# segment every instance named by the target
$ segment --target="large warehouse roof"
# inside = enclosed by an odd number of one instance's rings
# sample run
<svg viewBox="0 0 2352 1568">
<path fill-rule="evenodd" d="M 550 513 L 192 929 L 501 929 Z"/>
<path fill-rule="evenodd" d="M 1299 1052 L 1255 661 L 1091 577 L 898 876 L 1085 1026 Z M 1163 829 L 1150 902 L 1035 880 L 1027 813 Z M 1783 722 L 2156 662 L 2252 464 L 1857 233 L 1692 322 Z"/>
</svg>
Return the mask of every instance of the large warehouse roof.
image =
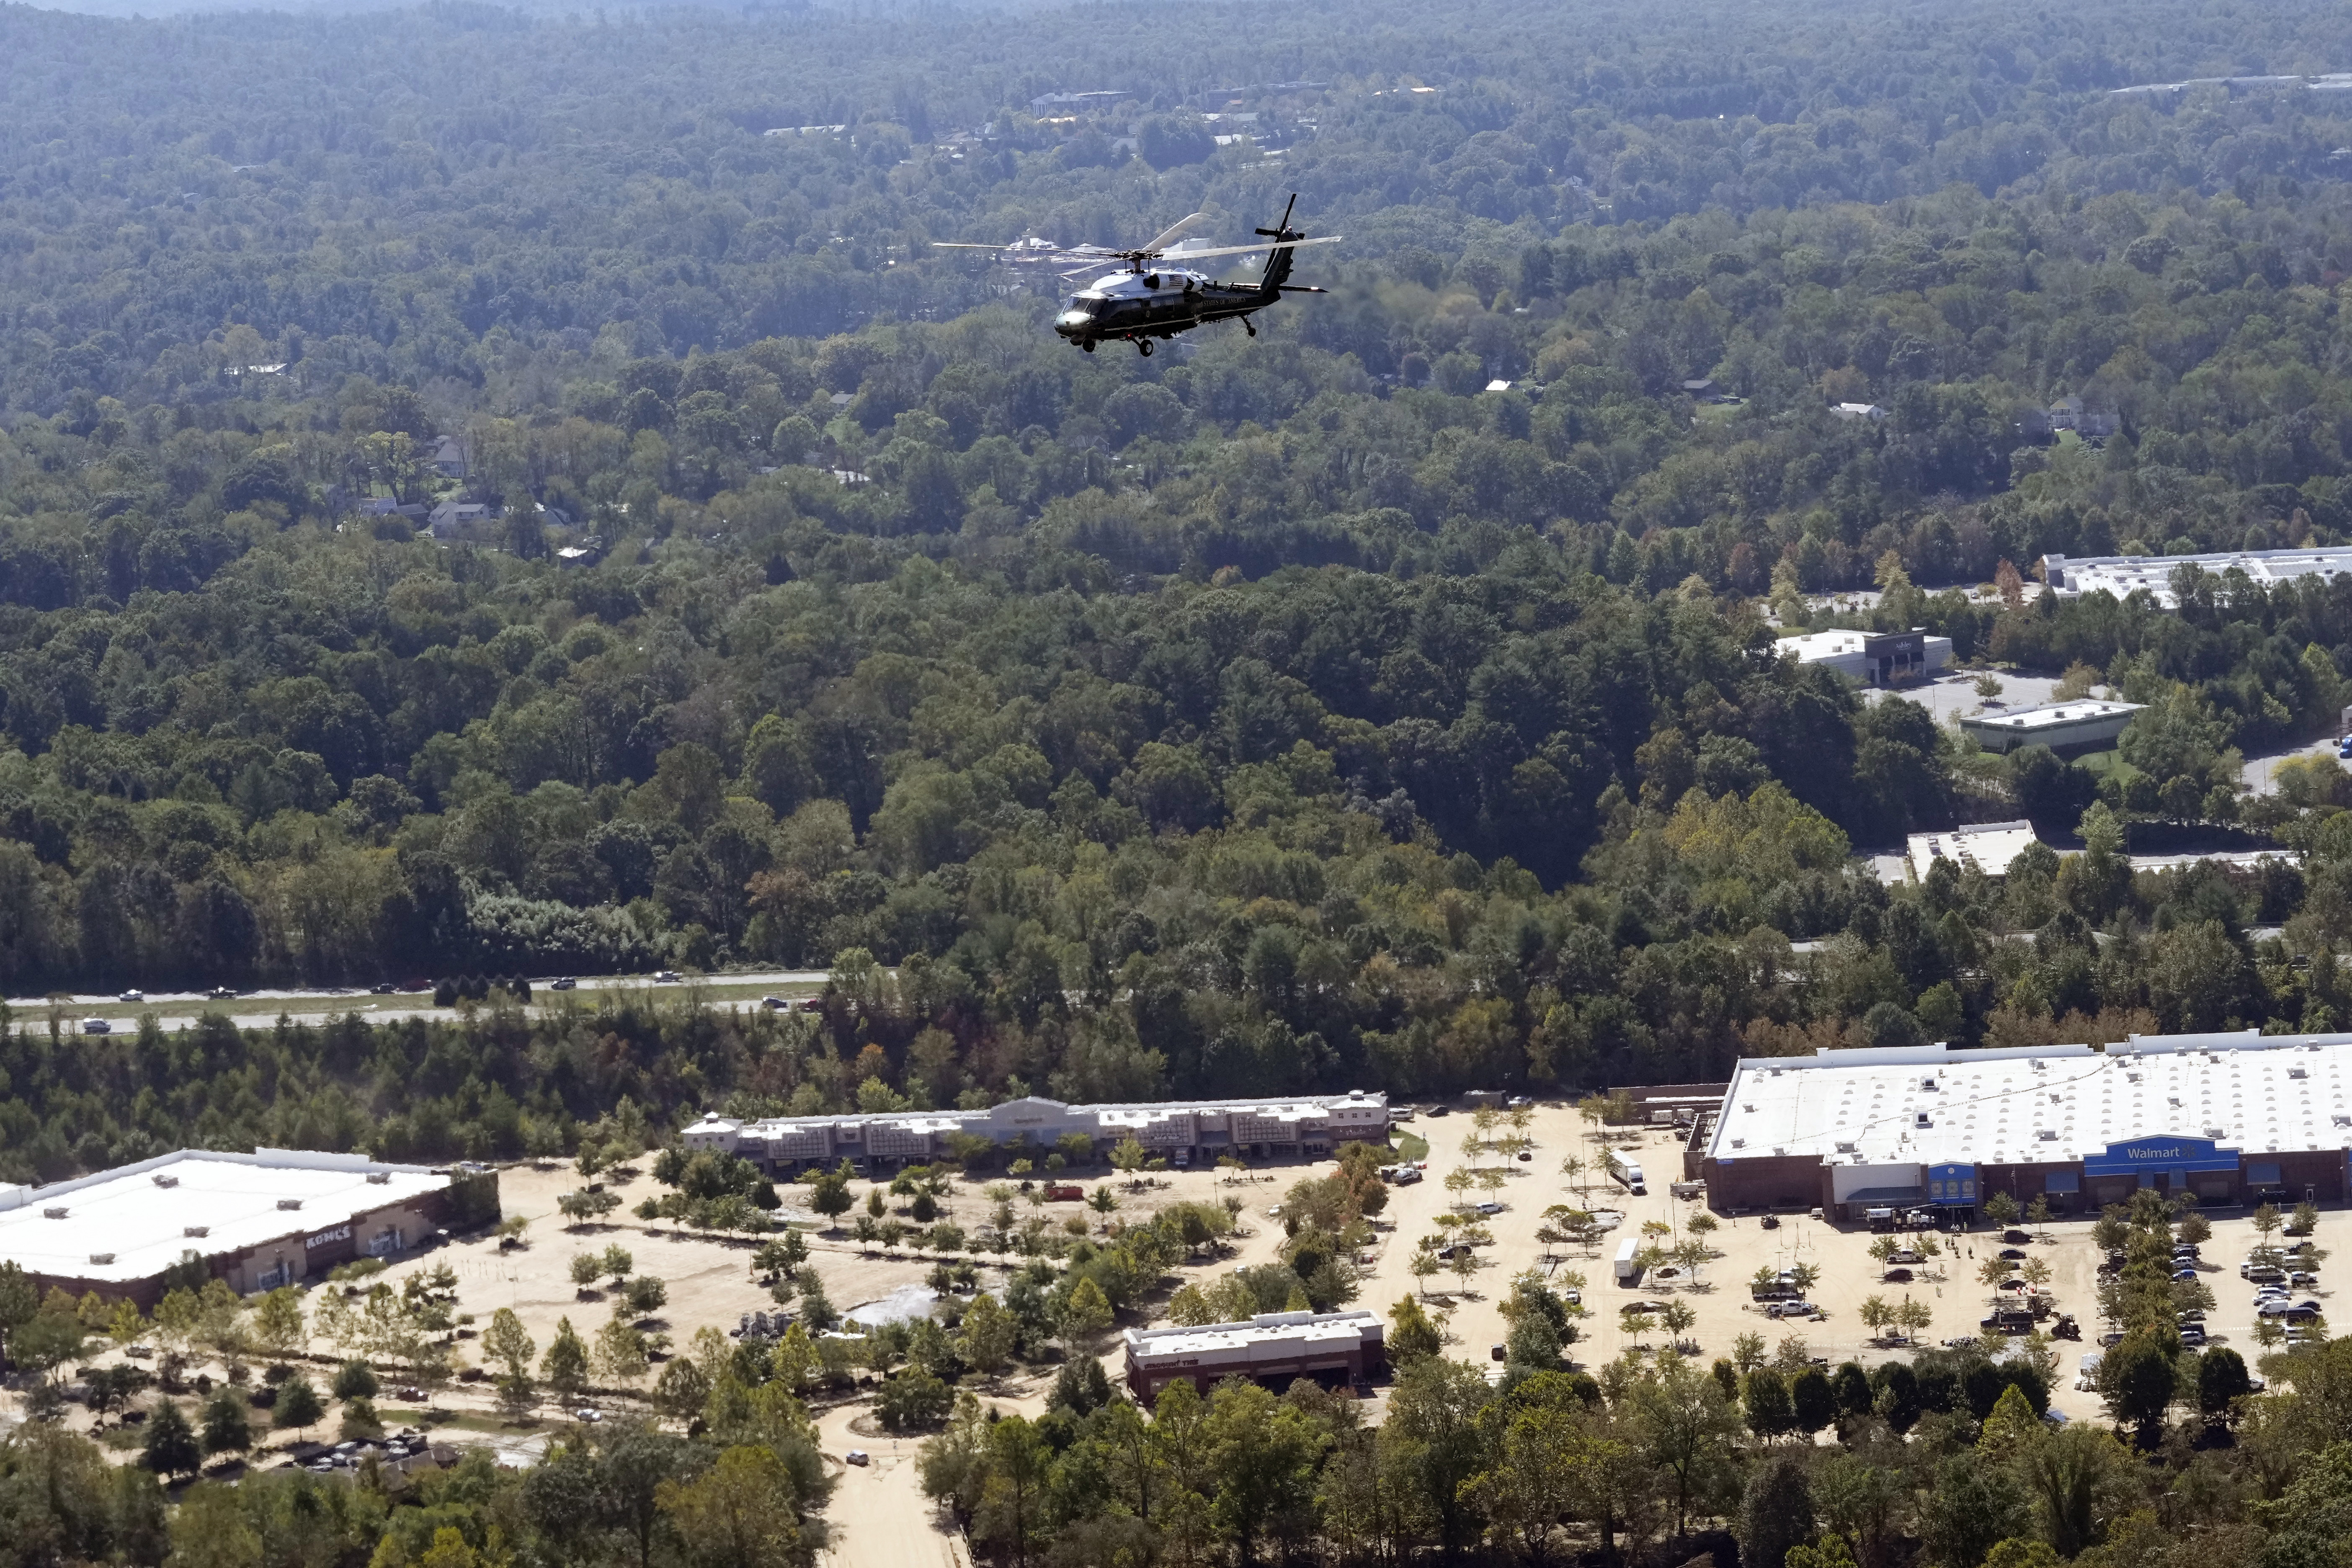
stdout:
<svg viewBox="0 0 2352 1568">
<path fill-rule="evenodd" d="M 234 1252 L 297 1233 L 318 1234 L 346 1225 L 357 1215 L 446 1187 L 449 1176 L 424 1167 L 381 1164 L 358 1155 L 265 1149 L 247 1154 L 188 1150 L 75 1180 L 0 1193 L 0 1256 L 36 1274 L 122 1283 L 152 1279 L 191 1249 L 207 1257 Z"/>
<path fill-rule="evenodd" d="M 1954 1050 L 1942 1046 L 1892 1049 L 1822 1050 L 1811 1058 L 1745 1058 L 1738 1066 L 1707 1152 L 1719 1162 L 1783 1155 L 1816 1157 L 1827 1163 L 2061 1163 L 2099 1154 L 2116 1141 L 2172 1134 L 2225 1144 L 2251 1154 L 2345 1147 L 2352 1139 L 2352 1034 L 2266 1037 L 2249 1029 L 2242 1033 L 2131 1037 L 2103 1053 L 2083 1045 L 2007 1050 Z"/>
</svg>

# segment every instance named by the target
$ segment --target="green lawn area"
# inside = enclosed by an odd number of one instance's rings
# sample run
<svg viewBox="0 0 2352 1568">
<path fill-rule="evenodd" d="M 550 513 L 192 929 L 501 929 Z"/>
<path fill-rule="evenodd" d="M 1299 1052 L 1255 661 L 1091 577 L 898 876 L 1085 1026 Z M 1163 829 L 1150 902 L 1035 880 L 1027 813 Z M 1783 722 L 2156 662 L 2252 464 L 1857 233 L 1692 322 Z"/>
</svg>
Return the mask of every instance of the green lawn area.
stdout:
<svg viewBox="0 0 2352 1568">
<path fill-rule="evenodd" d="M 2118 752 L 2110 750 L 2089 752 L 2075 759 L 2077 764 L 2102 779 L 2112 777 L 2120 784 L 2125 785 L 2144 775 L 2121 757 Z"/>
<path fill-rule="evenodd" d="M 1425 1160 L 1429 1153 L 1429 1144 L 1425 1139 L 1412 1132 L 1401 1132 L 1396 1137 L 1394 1146 L 1400 1162 L 1414 1162 Z"/>
</svg>

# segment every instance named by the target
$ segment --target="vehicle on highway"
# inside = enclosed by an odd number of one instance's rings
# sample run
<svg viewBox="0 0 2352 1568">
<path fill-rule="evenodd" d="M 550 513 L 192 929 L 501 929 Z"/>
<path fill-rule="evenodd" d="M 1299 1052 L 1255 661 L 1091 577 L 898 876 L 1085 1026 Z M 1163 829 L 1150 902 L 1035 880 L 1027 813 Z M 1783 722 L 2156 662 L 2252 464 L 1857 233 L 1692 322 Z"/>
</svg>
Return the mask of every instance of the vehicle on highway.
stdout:
<svg viewBox="0 0 2352 1568">
<path fill-rule="evenodd" d="M 654 984 L 682 984 L 682 977 L 677 972 L 666 969 L 655 972 L 651 977 Z"/>
<path fill-rule="evenodd" d="M 562 976 L 553 980 L 549 984 L 551 990 L 567 991 L 575 989 L 577 985 L 576 978 L 570 976 Z"/>
<path fill-rule="evenodd" d="M 762 996 L 759 1005 L 761 1009 L 769 1011 L 783 1011 L 789 1009 L 790 1004 L 785 999 L 772 995 Z"/>
<path fill-rule="evenodd" d="M 378 984 L 371 988 L 371 994 L 386 995 L 397 994 L 398 989 L 397 985 L 390 982 Z"/>
<path fill-rule="evenodd" d="M 217 1001 L 234 999 L 241 994 L 229 986 L 217 985 L 205 992 L 206 999 Z"/>
<path fill-rule="evenodd" d="M 86 1035 L 110 1035 L 112 1031 L 112 1024 L 103 1017 L 92 1016 L 84 1019 L 81 1024 L 81 1031 Z"/>
<path fill-rule="evenodd" d="M 147 1000 L 145 994 L 142 990 L 129 989 L 119 994 L 116 1000 L 122 1003 L 136 1004 L 143 1003 Z"/>
</svg>

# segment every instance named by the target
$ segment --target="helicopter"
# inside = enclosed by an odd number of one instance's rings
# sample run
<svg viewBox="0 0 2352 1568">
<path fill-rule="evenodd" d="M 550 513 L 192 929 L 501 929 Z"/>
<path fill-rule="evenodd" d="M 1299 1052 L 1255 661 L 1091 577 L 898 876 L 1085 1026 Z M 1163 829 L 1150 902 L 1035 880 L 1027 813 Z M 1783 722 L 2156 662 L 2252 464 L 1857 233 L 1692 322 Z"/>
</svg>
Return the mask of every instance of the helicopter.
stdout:
<svg viewBox="0 0 2352 1568">
<path fill-rule="evenodd" d="M 1251 337 L 1257 335 L 1250 315 L 1278 301 L 1283 293 L 1326 293 L 1324 289 L 1286 283 L 1297 247 L 1338 242 L 1341 236 L 1310 238 L 1288 226 L 1297 196 L 1293 193 L 1277 226 L 1253 231 L 1273 243 L 1227 247 L 1177 253 L 1173 260 L 1183 263 L 1223 256 L 1268 252 L 1264 272 L 1256 283 L 1222 283 L 1181 265 L 1158 265 L 1193 224 L 1206 220 L 1204 214 L 1193 213 L 1139 249 L 1103 252 L 1090 266 L 1110 261 L 1125 263 L 1123 270 L 1101 277 L 1069 298 L 1053 323 L 1056 333 L 1091 354 L 1104 340 L 1132 342 L 1143 357 L 1153 353 L 1153 339 L 1164 340 L 1209 322 L 1239 319 Z M 1015 247 L 940 243 L 939 247 L 1005 251 Z"/>
</svg>

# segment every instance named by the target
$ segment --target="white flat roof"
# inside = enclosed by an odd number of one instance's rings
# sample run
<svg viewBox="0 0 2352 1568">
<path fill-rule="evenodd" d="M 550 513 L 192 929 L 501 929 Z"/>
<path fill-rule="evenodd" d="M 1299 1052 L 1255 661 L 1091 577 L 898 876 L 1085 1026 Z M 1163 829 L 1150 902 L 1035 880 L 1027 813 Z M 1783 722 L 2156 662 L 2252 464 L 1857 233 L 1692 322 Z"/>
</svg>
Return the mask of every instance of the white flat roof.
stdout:
<svg viewBox="0 0 2352 1568">
<path fill-rule="evenodd" d="M 1909 835 L 1906 851 L 1914 877 L 1924 877 L 1936 858 L 1950 859 L 1958 866 L 1995 876 L 2004 874 L 2019 856 L 2038 841 L 2030 821 L 2020 820 L 2005 823 L 1964 825 L 1957 828 Z"/>
<path fill-rule="evenodd" d="M 2352 547 L 2229 552 L 2163 556 L 2043 557 L 2047 578 L 2064 595 L 2105 590 L 2120 599 L 2145 588 L 2163 608 L 2177 608 L 2178 600 L 2170 586 L 2171 574 L 2182 565 L 2194 565 L 2213 575 L 2238 570 L 2258 584 L 2273 584 L 2311 574 L 2327 577 L 2352 572 Z"/>
<path fill-rule="evenodd" d="M 2352 1143 L 2352 1034 L 2266 1037 L 2251 1029 L 2238 1034 L 2136 1037 L 2102 1053 L 2082 1045 L 2012 1050 L 1953 1050 L 1942 1046 L 1896 1049 L 1824 1050 L 1811 1058 L 1744 1058 L 1738 1063 L 1707 1152 L 1719 1162 L 1782 1155 L 1815 1157 L 1832 1164 L 2070 1163 L 2126 1139 L 2170 1134 L 2211 1140 L 2251 1155 L 2344 1148 Z"/>
<path fill-rule="evenodd" d="M 1981 727 L 2006 730 L 2016 729 L 2030 732 L 2110 720 L 2139 711 L 2144 705 L 2110 700 L 2086 699 L 2005 710 L 2001 712 L 1966 716 L 1960 721 L 1965 727 Z"/>
<path fill-rule="evenodd" d="M 1370 1311 L 1357 1310 L 1335 1313 L 1291 1312 L 1261 1314 L 1248 1321 L 1187 1327 L 1127 1331 L 1124 1336 L 1130 1354 L 1146 1363 L 1165 1356 L 1191 1357 L 1288 1343 L 1303 1348 L 1332 1342 L 1356 1343 L 1379 1331 L 1379 1319 Z"/>
<path fill-rule="evenodd" d="M 285 1237 L 314 1234 L 344 1225 L 357 1215 L 443 1189 L 448 1174 L 426 1167 L 381 1164 L 357 1155 L 263 1149 L 250 1155 L 188 1150 L 76 1180 L 0 1194 L 0 1255 L 32 1273 L 126 1283 L 152 1278 L 191 1248 L 206 1257 L 233 1253 Z M 280 1200 L 299 1200 L 299 1209 L 280 1209 Z M 92 1263 L 92 1256 L 112 1254 L 110 1263 Z M 381 1184 L 368 1182 L 371 1173 L 387 1176 Z M 64 1218 L 48 1218 L 47 1211 L 62 1208 Z M 202 1237 L 188 1235 L 191 1226 L 205 1228 Z"/>
</svg>

